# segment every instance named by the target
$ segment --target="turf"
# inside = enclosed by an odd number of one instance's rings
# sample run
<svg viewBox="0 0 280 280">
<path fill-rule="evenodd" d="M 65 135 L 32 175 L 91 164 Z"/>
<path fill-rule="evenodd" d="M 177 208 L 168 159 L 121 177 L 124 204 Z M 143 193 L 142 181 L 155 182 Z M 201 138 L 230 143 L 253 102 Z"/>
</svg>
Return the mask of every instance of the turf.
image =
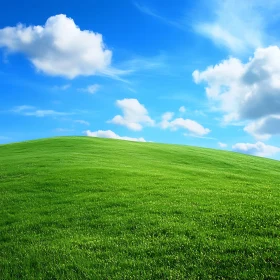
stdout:
<svg viewBox="0 0 280 280">
<path fill-rule="evenodd" d="M 18 143 L 0 146 L 0 279 L 169 279 L 280 279 L 280 162 L 236 153 L 184 146 L 134 142 L 84 137 L 64 137 Z"/>
</svg>

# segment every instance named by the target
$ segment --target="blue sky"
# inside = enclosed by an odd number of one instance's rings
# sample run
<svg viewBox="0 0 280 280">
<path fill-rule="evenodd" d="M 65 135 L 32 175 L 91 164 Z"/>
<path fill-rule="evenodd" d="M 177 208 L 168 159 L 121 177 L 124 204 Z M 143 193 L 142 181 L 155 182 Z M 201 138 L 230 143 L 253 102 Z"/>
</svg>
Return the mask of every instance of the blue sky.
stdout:
<svg viewBox="0 0 280 280">
<path fill-rule="evenodd" d="M 280 51 L 279 47 L 280 1 L 255 1 L 211 0 L 207 1 L 169 0 L 130 1 L 96 0 L 75 2 L 63 1 L 42 1 L 9 1 L 0 8 L 0 144 L 32 139 L 66 135 L 83 135 L 139 141 L 148 141 L 191 145 L 230 150 L 272 158 L 280 159 Z"/>
</svg>

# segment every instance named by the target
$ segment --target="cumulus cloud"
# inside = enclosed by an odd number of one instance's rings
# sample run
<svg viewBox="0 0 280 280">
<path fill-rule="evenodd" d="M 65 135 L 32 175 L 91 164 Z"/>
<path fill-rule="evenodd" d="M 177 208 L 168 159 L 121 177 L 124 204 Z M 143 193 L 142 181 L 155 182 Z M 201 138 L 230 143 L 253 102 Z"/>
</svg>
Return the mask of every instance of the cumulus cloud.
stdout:
<svg viewBox="0 0 280 280">
<path fill-rule="evenodd" d="M 210 131 L 210 129 L 206 128 L 205 129 L 202 125 L 195 121 L 189 119 L 177 118 L 172 120 L 174 113 L 170 112 L 167 112 L 162 115 L 162 119 L 159 125 L 162 129 L 169 129 L 174 131 L 180 129 L 184 129 L 195 135 L 202 136 L 208 134 Z"/>
<path fill-rule="evenodd" d="M 256 50 L 253 57 L 246 63 L 242 63 L 239 59 L 234 58 L 230 58 L 214 66 L 210 66 L 205 70 L 201 72 L 197 70 L 193 72 L 193 78 L 196 83 L 206 83 L 206 93 L 210 101 L 214 103 L 215 107 L 221 110 L 224 114 L 224 121 L 228 123 L 233 121 L 248 120 L 252 122 L 244 129 L 253 135 L 267 138 L 267 136 L 279 133 L 279 129 L 275 126 L 278 122 L 280 114 L 280 49 L 276 46 L 271 46 L 267 48 L 260 48 Z"/>
<path fill-rule="evenodd" d="M 84 132 L 86 135 L 92 137 L 109 138 L 117 139 L 122 140 L 134 141 L 139 142 L 146 142 L 146 141 L 143 137 L 139 138 L 135 138 L 124 136 L 123 137 L 118 135 L 112 131 L 110 130 L 105 130 L 107 131 L 100 130 L 93 132 L 89 130 L 88 130 Z"/>
<path fill-rule="evenodd" d="M 142 130 L 143 126 L 153 126 L 155 121 L 151 119 L 146 108 L 142 104 L 141 105 L 137 99 L 124 99 L 122 100 L 117 100 L 116 105 L 122 110 L 123 114 L 124 115 L 118 115 L 116 116 L 111 120 L 109 122 L 114 124 L 126 126 L 128 128 L 135 131 L 139 131 Z"/>
<path fill-rule="evenodd" d="M 269 139 L 272 135 L 280 134 L 280 115 L 273 115 L 263 118 L 251 123 L 244 128 L 244 130 L 254 136 L 258 139 L 263 140 Z"/>
<path fill-rule="evenodd" d="M 167 112 L 163 114 L 162 117 L 162 121 L 160 123 L 160 127 L 164 129 L 167 129 L 169 127 L 171 119 L 173 118 L 174 114 L 173 112 Z"/>
<path fill-rule="evenodd" d="M 84 88 L 79 88 L 78 91 L 87 93 L 94 94 L 99 90 L 101 86 L 98 84 L 94 84 L 90 85 Z"/>
<path fill-rule="evenodd" d="M 275 154 L 280 152 L 280 148 L 278 147 L 273 146 L 264 144 L 263 142 L 258 142 L 254 144 L 248 143 L 238 143 L 232 146 L 233 151 L 259 156 L 264 157 L 269 157 L 275 155 Z"/>
<path fill-rule="evenodd" d="M 227 144 L 226 143 L 218 142 L 219 147 L 222 148 L 226 148 L 227 146 Z"/>
<path fill-rule="evenodd" d="M 8 53 L 23 53 L 30 60 L 37 70 L 44 72 L 46 74 L 54 76 L 61 76 L 72 79 L 80 75 L 88 76 L 100 73 L 107 75 L 113 75 L 114 71 L 110 68 L 112 53 L 105 45 L 103 41 L 102 35 L 88 30 L 81 30 L 75 23 L 73 19 L 67 17 L 66 15 L 60 14 L 48 18 L 44 26 L 27 26 L 20 24 L 14 27 L 6 27 L 0 30 L 0 47 L 4 47 Z"/>
</svg>

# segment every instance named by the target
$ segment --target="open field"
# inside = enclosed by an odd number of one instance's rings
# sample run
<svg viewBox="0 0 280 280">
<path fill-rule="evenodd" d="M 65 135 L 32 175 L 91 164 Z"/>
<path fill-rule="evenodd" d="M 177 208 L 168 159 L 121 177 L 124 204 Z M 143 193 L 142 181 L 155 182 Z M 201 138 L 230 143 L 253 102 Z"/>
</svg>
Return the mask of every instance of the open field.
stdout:
<svg viewBox="0 0 280 280">
<path fill-rule="evenodd" d="M 0 146 L 0 279 L 174 279 L 280 279 L 280 162 L 272 160 L 222 151 L 184 146 L 134 142 L 84 137 L 64 137 L 18 143 Z"/>
</svg>

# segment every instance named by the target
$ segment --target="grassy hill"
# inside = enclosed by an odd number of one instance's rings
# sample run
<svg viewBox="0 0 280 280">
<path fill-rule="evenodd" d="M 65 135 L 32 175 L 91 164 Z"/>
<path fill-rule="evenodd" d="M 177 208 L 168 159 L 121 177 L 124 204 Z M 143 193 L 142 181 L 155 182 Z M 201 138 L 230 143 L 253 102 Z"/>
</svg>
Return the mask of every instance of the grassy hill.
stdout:
<svg viewBox="0 0 280 280">
<path fill-rule="evenodd" d="M 0 279 L 191 279 L 280 279 L 280 162 L 266 159 L 222 151 L 184 146 L 133 142 L 83 137 L 64 137 L 18 143 L 0 146 Z"/>
</svg>

